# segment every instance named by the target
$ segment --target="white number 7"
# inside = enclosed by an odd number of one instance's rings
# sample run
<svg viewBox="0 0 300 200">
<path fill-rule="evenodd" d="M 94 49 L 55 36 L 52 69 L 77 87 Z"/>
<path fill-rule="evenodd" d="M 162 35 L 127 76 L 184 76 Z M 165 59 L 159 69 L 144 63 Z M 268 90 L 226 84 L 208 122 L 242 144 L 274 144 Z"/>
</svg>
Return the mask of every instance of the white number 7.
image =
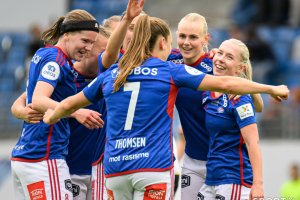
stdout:
<svg viewBox="0 0 300 200">
<path fill-rule="evenodd" d="M 126 82 L 124 85 L 124 91 L 132 91 L 130 100 L 128 110 L 126 119 L 125 126 L 124 130 L 131 130 L 134 116 L 136 106 L 139 92 L 140 86 L 140 82 Z"/>
</svg>

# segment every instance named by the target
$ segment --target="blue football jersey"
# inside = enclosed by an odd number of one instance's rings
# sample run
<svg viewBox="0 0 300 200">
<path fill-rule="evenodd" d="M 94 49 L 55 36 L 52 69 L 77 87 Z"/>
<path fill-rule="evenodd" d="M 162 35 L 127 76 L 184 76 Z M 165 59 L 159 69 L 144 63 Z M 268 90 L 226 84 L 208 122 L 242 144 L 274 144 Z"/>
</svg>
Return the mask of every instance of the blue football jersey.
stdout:
<svg viewBox="0 0 300 200">
<path fill-rule="evenodd" d="M 12 152 L 12 160 L 29 161 L 38 161 L 48 159 L 65 159 L 67 152 L 67 147 L 70 134 L 68 119 L 61 119 L 59 122 L 53 125 L 48 125 L 42 122 L 35 124 L 31 124 L 24 122 L 22 132 L 18 142 L 17 143 Z M 59 102 L 67 97 L 76 94 L 76 87 L 74 81 L 74 76 L 72 72 L 72 63 L 58 47 L 48 47 L 39 49 L 32 58 L 30 65 L 27 86 L 27 96 L 26 103 L 32 103 L 32 97 L 37 81 L 43 81 L 49 83 L 55 88 L 50 98 Z"/>
<path fill-rule="evenodd" d="M 105 173 L 107 177 L 143 171 L 165 171 L 173 168 L 172 125 L 173 111 L 177 93 L 178 87 L 187 87 L 196 90 L 205 76 L 205 74 L 195 69 L 185 65 L 177 65 L 171 62 L 165 62 L 157 58 L 148 58 L 142 65 L 132 70 L 127 78 L 127 83 L 116 92 L 113 92 L 113 87 L 114 81 L 118 74 L 118 70 L 117 65 L 114 65 L 104 73 L 99 76 L 87 87 L 83 91 L 85 95 L 91 102 L 95 102 L 104 97 L 107 105 L 107 138 L 104 157 Z"/>
<path fill-rule="evenodd" d="M 92 164 L 94 161 L 95 148 L 101 154 L 103 153 L 105 136 L 105 132 L 103 128 L 97 129 L 89 129 L 81 124 L 74 118 L 69 118 L 70 129 L 71 133 L 68 148 L 68 153 L 66 161 L 69 167 L 70 174 L 83 175 L 91 175 L 91 170 Z M 79 92 L 92 81 L 96 77 L 89 77 L 81 74 L 75 70 L 73 72 L 76 78 L 77 93 Z M 106 114 L 105 104 L 103 99 L 95 104 L 91 104 L 85 108 L 96 111 L 102 114 L 102 118 L 105 122 Z M 103 114 L 103 110 L 105 113 Z M 99 151 L 99 147 L 101 148 Z"/>
<path fill-rule="evenodd" d="M 205 117 L 205 112 L 203 109 L 201 101 L 202 97 L 202 91 L 197 91 L 187 88 L 180 88 L 177 97 L 176 101 L 176 105 L 184 135 L 186 141 L 185 152 L 188 156 L 194 159 L 201 160 L 206 160 L 208 151 L 209 136 L 206 130 L 204 121 Z M 208 54 L 204 54 L 191 66 L 199 70 L 204 73 L 208 74 L 212 74 L 213 65 L 212 61 L 208 56 Z M 178 49 L 173 49 L 169 56 L 168 60 L 174 62 L 175 64 L 179 64 L 183 63 L 183 58 L 181 54 Z"/>
<path fill-rule="evenodd" d="M 206 184 L 212 186 L 223 184 L 241 184 L 250 187 L 252 183 L 252 169 L 247 150 L 246 145 L 241 134 L 240 129 L 251 124 L 256 123 L 254 106 L 250 95 L 241 96 L 237 101 L 230 101 L 227 95 L 223 94 L 216 99 L 213 92 L 207 92 L 204 94 L 203 103 L 206 112 L 205 119 L 205 124 L 210 136 L 208 157 L 207 162 L 207 169 Z"/>
<path fill-rule="evenodd" d="M 102 61 L 102 57 L 105 52 L 104 50 L 103 52 L 98 55 L 98 62 L 99 70 L 99 74 L 102 73 L 108 69 L 104 67 Z M 116 63 L 117 63 L 122 56 L 123 56 L 124 52 L 123 50 L 120 50 L 118 59 Z"/>
</svg>

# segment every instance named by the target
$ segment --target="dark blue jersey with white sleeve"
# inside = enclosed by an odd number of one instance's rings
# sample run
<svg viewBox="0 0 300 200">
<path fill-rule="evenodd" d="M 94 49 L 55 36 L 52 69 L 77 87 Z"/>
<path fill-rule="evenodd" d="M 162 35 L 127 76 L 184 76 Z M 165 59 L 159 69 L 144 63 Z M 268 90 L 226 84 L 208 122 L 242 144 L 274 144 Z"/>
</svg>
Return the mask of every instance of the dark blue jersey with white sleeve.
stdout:
<svg viewBox="0 0 300 200">
<path fill-rule="evenodd" d="M 202 91 L 197 91 L 187 88 L 180 88 L 177 96 L 176 103 L 176 107 L 178 111 L 179 116 L 185 139 L 186 140 L 185 153 L 190 157 L 197 160 L 206 160 L 208 151 L 209 136 L 206 130 L 204 121 L 205 117 L 205 112 L 203 109 L 201 101 L 202 97 Z M 208 74 L 212 74 L 212 69 L 213 64 L 207 53 L 202 56 L 191 66 L 199 70 L 204 73 Z M 179 64 L 183 63 L 183 59 L 181 54 L 178 49 L 173 49 L 169 56 L 168 60 L 174 62 L 175 64 Z"/>
<path fill-rule="evenodd" d="M 151 171 L 165 171 L 173 168 L 172 125 L 173 111 L 177 93 L 179 87 L 188 87 L 196 90 L 205 76 L 205 74 L 195 69 L 185 65 L 179 66 L 171 62 L 165 62 L 157 58 L 149 58 L 139 67 L 134 68 L 130 73 L 124 86 L 117 92 L 113 92 L 113 85 L 118 73 L 117 65 L 114 65 L 104 73 L 99 76 L 87 87 L 83 91 L 86 97 L 92 102 L 96 102 L 104 96 L 107 106 L 107 138 L 104 157 L 105 173 L 107 177 L 138 172 Z"/>
<path fill-rule="evenodd" d="M 98 129 L 89 129 L 81 124 L 74 118 L 69 118 L 70 129 L 71 133 L 68 148 L 68 153 L 66 161 L 69 167 L 70 174 L 83 175 L 91 175 L 92 164 L 94 160 L 95 149 L 102 147 L 101 155 L 103 153 L 105 136 L 105 133 L 102 128 Z M 79 92 L 92 81 L 96 77 L 89 77 L 81 74 L 74 69 L 73 73 L 75 74 L 76 80 L 77 93 Z M 102 114 L 106 110 L 104 100 L 102 100 L 94 104 L 92 104 L 84 108 L 96 111 Z M 101 116 L 102 119 L 105 118 L 105 114 Z"/>
<path fill-rule="evenodd" d="M 250 95 L 244 95 L 235 101 L 230 101 L 227 95 L 223 94 L 216 99 L 213 92 L 205 92 L 203 99 L 203 105 L 206 112 L 205 119 L 206 127 L 210 135 L 208 159 L 206 165 L 207 167 L 206 184 L 212 186 L 224 184 L 240 184 L 247 187 L 251 187 L 253 177 L 252 176 L 252 169 L 247 149 L 241 133 L 240 129 L 251 124 L 256 123 L 254 108 L 252 99 Z"/>
<path fill-rule="evenodd" d="M 47 159 L 65 159 L 68 150 L 67 149 L 70 133 L 68 119 L 62 119 L 54 125 L 48 125 L 42 122 L 35 124 L 31 124 L 24 122 L 22 132 L 18 142 L 17 143 L 12 152 L 12 160 L 35 162 Z M 27 94 L 26 104 L 32 103 L 32 96 L 37 82 L 40 81 L 46 82 L 52 85 L 54 89 L 50 99 L 59 102 L 67 97 L 76 94 L 76 87 L 74 81 L 74 76 L 72 72 L 72 63 L 66 56 L 60 48 L 56 47 L 48 47 L 46 48 L 42 48 L 37 51 L 33 57 L 30 64 L 28 81 L 26 90 Z"/>
</svg>

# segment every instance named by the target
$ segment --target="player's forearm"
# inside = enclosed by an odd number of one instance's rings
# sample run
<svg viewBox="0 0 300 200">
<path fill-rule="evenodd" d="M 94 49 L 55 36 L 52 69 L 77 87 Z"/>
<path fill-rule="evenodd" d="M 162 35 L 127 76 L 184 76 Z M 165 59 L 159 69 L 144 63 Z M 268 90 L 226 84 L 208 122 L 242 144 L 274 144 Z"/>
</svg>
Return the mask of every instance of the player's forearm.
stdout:
<svg viewBox="0 0 300 200">
<path fill-rule="evenodd" d="M 13 115 L 14 116 L 19 119 L 23 119 L 24 118 L 24 114 L 23 112 L 26 106 L 26 95 L 25 91 L 22 95 L 17 98 L 11 107 L 11 112 Z"/>
<path fill-rule="evenodd" d="M 44 113 L 48 110 L 46 109 L 54 109 L 58 104 L 59 103 L 50 98 L 45 96 L 40 96 L 38 97 L 33 98 L 32 103 L 32 105 L 33 109 L 38 111 L 42 113 Z"/>
<path fill-rule="evenodd" d="M 102 61 L 105 68 L 108 68 L 117 61 L 119 53 L 121 47 L 126 34 L 128 28 L 132 20 L 133 19 L 127 19 L 125 16 L 121 21 L 118 27 L 114 30 L 109 39 L 107 45 L 106 49 L 103 56 L 103 61 Z"/>
<path fill-rule="evenodd" d="M 250 94 L 261 93 L 272 94 L 273 92 L 273 86 L 262 84 L 247 80 L 242 78 L 229 76 L 225 76 L 221 78 L 225 79 L 222 81 L 225 85 L 226 89 L 226 93 L 240 94 L 242 95 L 245 94 Z"/>
<path fill-rule="evenodd" d="M 258 112 L 262 112 L 263 110 L 264 105 L 263 100 L 260 94 L 251 94 L 251 98 L 252 97 L 255 108 L 255 111 Z"/>
<path fill-rule="evenodd" d="M 262 167 L 262 158 L 260 150 L 258 143 L 251 143 L 253 144 L 248 144 L 247 147 L 250 160 L 253 172 L 253 184 L 263 184 Z"/>
</svg>

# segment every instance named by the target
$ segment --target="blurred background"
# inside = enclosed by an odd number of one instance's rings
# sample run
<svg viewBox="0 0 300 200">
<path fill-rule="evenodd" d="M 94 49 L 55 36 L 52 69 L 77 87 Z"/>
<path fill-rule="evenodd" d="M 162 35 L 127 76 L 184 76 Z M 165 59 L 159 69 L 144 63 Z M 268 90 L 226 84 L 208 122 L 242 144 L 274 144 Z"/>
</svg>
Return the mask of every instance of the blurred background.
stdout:
<svg viewBox="0 0 300 200">
<path fill-rule="evenodd" d="M 196 12 L 204 16 L 208 22 L 209 32 L 211 36 L 210 48 L 217 48 L 223 40 L 233 37 L 241 40 L 246 43 L 250 51 L 250 56 L 252 63 L 254 80 L 262 83 L 273 84 L 287 84 L 291 91 L 290 99 L 283 103 L 276 103 L 267 96 L 263 95 L 265 107 L 263 113 L 257 115 L 261 142 L 261 148 L 263 156 L 263 166 L 265 195 L 270 198 L 279 197 L 281 185 L 289 179 L 289 168 L 292 163 L 300 164 L 300 26 L 300 0 L 184 0 L 146 0 L 145 11 L 150 15 L 165 19 L 170 25 L 174 34 L 173 41 L 176 48 L 176 30 L 179 20 L 185 15 L 191 12 Z M 0 151 L 0 196 L 4 199 L 13 199 L 13 193 L 10 172 L 10 153 L 21 131 L 22 123 L 11 115 L 10 108 L 14 100 L 25 90 L 28 64 L 35 51 L 43 45 L 39 38 L 44 29 L 59 17 L 63 15 L 70 10 L 78 8 L 87 10 L 95 16 L 99 22 L 113 15 L 120 15 L 126 8 L 127 0 L 30 0 L 22 1 L 12 0 L 8 1 L 0 0 L 1 4 L 0 11 Z"/>
</svg>

